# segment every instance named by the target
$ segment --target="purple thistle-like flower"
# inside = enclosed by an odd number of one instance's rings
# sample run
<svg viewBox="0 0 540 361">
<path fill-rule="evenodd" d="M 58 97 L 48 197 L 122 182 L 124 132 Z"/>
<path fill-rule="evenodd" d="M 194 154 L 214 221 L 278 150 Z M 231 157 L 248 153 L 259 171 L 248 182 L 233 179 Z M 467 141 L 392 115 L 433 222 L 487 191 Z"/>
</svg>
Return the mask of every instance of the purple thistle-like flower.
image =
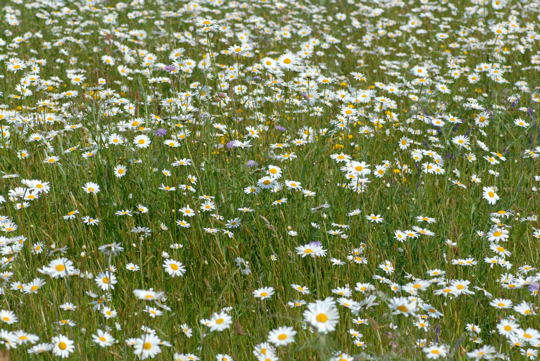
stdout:
<svg viewBox="0 0 540 361">
<path fill-rule="evenodd" d="M 234 141 L 230 141 L 226 144 L 226 148 L 228 149 L 232 149 L 236 147 L 236 141 L 232 140 Z"/>
<path fill-rule="evenodd" d="M 175 71 L 176 69 L 176 67 L 171 65 L 166 65 L 164 68 L 166 71 L 171 72 Z"/>
<path fill-rule="evenodd" d="M 249 167 L 257 167 L 258 165 L 258 163 L 254 160 L 249 160 L 246 162 L 246 166 Z"/>
<path fill-rule="evenodd" d="M 276 125 L 275 128 L 276 130 L 284 132 L 282 131 L 286 131 L 286 128 L 280 125 Z"/>
<path fill-rule="evenodd" d="M 167 134 L 167 130 L 164 128 L 160 128 L 156 130 L 154 134 L 161 137 L 166 135 Z"/>
</svg>

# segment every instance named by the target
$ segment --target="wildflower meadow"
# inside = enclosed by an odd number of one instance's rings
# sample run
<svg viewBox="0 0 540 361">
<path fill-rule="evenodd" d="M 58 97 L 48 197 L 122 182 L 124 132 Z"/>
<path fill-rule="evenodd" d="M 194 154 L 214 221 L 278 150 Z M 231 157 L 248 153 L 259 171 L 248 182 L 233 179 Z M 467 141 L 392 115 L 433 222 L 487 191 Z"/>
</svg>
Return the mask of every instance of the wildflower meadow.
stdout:
<svg viewBox="0 0 540 361">
<path fill-rule="evenodd" d="M 540 346 L 540 161 L 540 1 L 529 0 L 0 0 L 0 361 L 39 360 L 298 361 L 537 360 Z"/>
</svg>

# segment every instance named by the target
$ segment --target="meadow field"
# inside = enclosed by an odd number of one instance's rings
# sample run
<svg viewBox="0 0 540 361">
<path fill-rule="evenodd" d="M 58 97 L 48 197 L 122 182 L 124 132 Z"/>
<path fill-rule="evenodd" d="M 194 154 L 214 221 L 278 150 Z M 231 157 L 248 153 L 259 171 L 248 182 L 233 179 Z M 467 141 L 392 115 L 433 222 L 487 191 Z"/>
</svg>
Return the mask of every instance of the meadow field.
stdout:
<svg viewBox="0 0 540 361">
<path fill-rule="evenodd" d="M 540 161 L 540 2 L 531 0 L 0 0 L 0 360 L 161 360 L 180 361 L 537 360 L 540 346 Z"/>
</svg>

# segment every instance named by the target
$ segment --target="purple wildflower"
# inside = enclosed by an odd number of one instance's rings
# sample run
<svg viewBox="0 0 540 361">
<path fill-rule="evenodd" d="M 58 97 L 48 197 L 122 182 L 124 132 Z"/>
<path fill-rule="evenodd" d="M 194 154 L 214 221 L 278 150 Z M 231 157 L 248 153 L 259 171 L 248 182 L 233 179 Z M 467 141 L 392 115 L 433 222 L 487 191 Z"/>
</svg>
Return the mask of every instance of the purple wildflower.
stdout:
<svg viewBox="0 0 540 361">
<path fill-rule="evenodd" d="M 153 133 L 157 136 L 163 137 L 164 136 L 167 134 L 167 130 L 163 128 L 160 128 L 158 129 Z"/>
</svg>

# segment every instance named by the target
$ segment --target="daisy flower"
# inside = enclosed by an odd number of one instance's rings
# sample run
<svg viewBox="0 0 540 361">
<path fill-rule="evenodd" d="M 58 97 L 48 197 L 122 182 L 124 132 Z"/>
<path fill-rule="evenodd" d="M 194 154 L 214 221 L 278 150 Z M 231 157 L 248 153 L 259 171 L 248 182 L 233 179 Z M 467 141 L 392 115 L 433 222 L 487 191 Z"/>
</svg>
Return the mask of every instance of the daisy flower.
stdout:
<svg viewBox="0 0 540 361">
<path fill-rule="evenodd" d="M 270 298 L 274 293 L 274 288 L 272 287 L 263 287 L 253 291 L 253 296 L 262 300 L 264 300 Z"/>
<path fill-rule="evenodd" d="M 278 346 L 283 346 L 294 342 L 294 336 L 296 335 L 296 331 L 291 327 L 280 327 L 269 332 L 268 341 Z"/>
<path fill-rule="evenodd" d="M 328 298 L 324 300 L 318 300 L 313 303 L 308 304 L 308 309 L 303 314 L 305 321 L 312 325 L 319 333 L 328 333 L 335 330 L 335 328 L 339 320 L 339 314 L 335 302 L 333 298 Z"/>
<path fill-rule="evenodd" d="M 74 342 L 65 336 L 60 334 L 60 335 L 53 337 L 51 341 L 52 349 L 52 353 L 56 356 L 63 358 L 67 358 L 75 350 Z"/>
</svg>

